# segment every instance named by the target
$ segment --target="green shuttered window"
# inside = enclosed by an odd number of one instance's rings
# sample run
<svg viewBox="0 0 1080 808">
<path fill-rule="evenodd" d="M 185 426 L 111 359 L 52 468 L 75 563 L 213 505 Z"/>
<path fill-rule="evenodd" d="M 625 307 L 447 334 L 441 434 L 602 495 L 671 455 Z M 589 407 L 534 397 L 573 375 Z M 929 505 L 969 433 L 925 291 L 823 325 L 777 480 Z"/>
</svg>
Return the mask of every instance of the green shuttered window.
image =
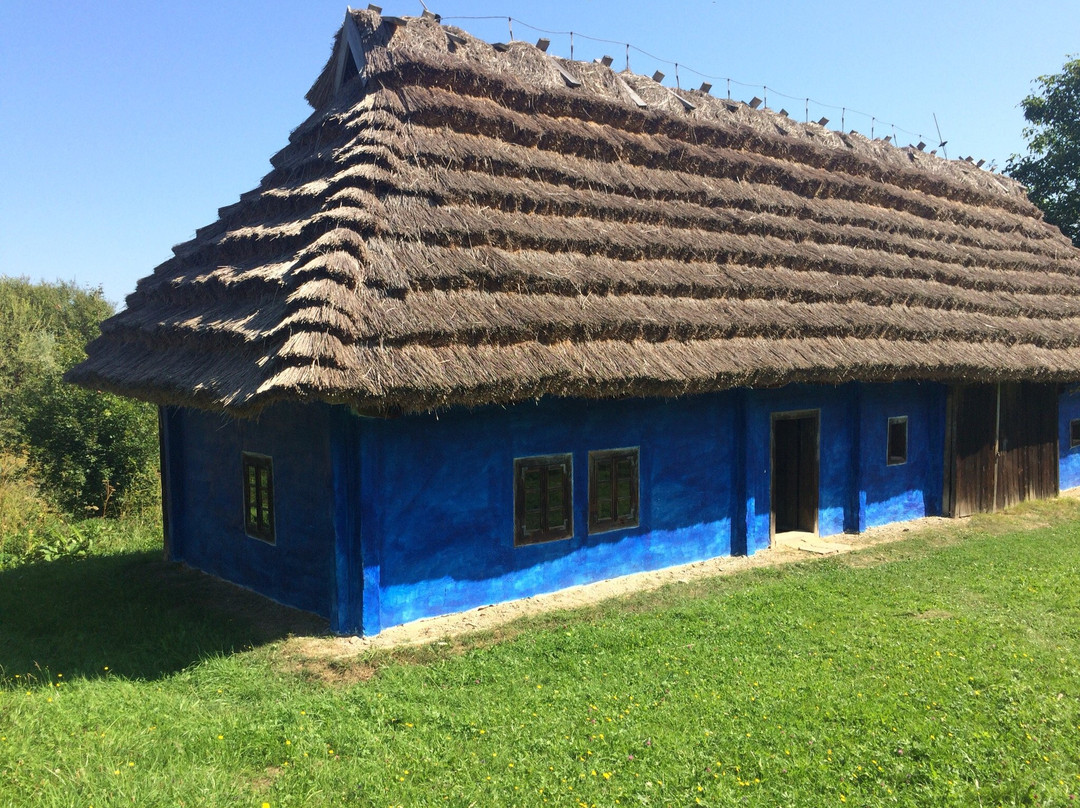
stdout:
<svg viewBox="0 0 1080 808">
<path fill-rule="evenodd" d="M 638 495 L 639 487 L 638 468 L 639 450 L 635 448 L 589 452 L 589 532 L 595 533 L 639 525 L 638 508 Z"/>
<path fill-rule="evenodd" d="M 267 456 L 248 453 L 242 454 L 244 496 L 245 530 L 249 536 L 273 544 L 275 543 L 274 517 L 274 498 L 272 460 Z"/>
<path fill-rule="evenodd" d="M 566 538 L 573 536 L 572 509 L 572 461 L 570 453 L 514 459 L 515 488 L 515 547 Z"/>
</svg>

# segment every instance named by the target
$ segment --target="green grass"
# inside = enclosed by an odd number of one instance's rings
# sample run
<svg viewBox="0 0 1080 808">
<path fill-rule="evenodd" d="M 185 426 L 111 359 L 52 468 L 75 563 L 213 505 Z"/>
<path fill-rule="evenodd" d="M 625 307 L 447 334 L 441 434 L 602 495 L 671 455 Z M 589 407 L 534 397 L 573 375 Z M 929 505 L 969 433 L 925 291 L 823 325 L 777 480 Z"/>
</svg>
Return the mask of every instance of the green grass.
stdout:
<svg viewBox="0 0 1080 808">
<path fill-rule="evenodd" d="M 44 806 L 139 806 L 640 805 L 1072 805 L 1080 791 L 1080 501 L 1065 499 L 1023 507 L 1003 516 L 975 519 L 856 554 L 671 587 L 580 611 L 546 614 L 491 633 L 341 662 L 312 662 L 284 632 L 303 628 L 303 619 L 227 593 L 198 575 L 169 568 L 147 550 L 0 571 L 0 804 Z"/>
</svg>

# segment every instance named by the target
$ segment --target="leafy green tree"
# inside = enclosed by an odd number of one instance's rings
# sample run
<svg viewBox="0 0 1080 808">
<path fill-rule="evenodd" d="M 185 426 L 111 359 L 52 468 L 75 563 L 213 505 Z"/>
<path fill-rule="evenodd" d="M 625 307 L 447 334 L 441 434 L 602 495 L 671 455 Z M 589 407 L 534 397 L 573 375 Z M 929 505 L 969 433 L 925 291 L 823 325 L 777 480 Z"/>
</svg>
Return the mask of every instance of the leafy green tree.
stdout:
<svg viewBox="0 0 1080 808">
<path fill-rule="evenodd" d="M 0 449 L 29 458 L 35 478 L 57 505 L 75 515 L 114 515 L 135 499 L 143 499 L 157 468 L 157 421 L 153 406 L 62 382 L 63 372 L 85 357 L 84 345 L 98 333 L 98 324 L 114 311 L 99 289 L 87 290 L 70 283 L 34 284 L 25 279 L 0 278 Z"/>
<path fill-rule="evenodd" d="M 22 433 L 25 438 L 29 457 L 46 489 L 63 509 L 77 515 L 115 515 L 147 472 L 152 470 L 158 447 L 156 417 L 149 405 L 109 394 L 88 390 L 63 382 L 58 373 L 47 373 L 22 387 Z"/>
<path fill-rule="evenodd" d="M 97 334 L 99 323 L 114 311 L 99 289 L 87 290 L 70 283 L 35 284 L 25 279 L 0 277 L 0 447 L 10 447 L 21 440 L 15 414 L 15 400 L 26 382 L 43 374 L 62 372 L 84 356 L 84 345 Z"/>
<path fill-rule="evenodd" d="M 1057 225 L 1076 245 L 1080 247 L 1080 59 L 1072 59 L 1066 62 L 1061 73 L 1039 77 L 1036 81 L 1037 91 L 1024 99 L 1021 103 L 1028 125 L 1024 130 L 1029 152 L 1026 156 L 1013 155 L 1007 165 L 1007 173 L 1027 186 L 1030 199 L 1045 212 L 1047 221 Z"/>
</svg>

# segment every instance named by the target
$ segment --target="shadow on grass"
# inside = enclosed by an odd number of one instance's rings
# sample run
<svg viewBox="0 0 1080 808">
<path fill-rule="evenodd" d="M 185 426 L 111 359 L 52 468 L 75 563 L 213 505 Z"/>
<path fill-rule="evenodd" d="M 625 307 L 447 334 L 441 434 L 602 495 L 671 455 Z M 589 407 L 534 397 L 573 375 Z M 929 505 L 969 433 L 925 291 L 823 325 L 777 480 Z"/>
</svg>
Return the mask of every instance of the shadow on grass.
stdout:
<svg viewBox="0 0 1080 808">
<path fill-rule="evenodd" d="M 326 633 L 327 621 L 306 613 L 283 607 L 255 594 L 193 570 L 161 560 L 160 552 L 147 551 L 69 561 L 38 563 L 0 572 L 0 682 L 18 675 L 41 679 L 62 674 L 65 680 L 109 675 L 150 680 L 173 673 L 203 658 L 253 647 L 293 634 Z"/>
</svg>

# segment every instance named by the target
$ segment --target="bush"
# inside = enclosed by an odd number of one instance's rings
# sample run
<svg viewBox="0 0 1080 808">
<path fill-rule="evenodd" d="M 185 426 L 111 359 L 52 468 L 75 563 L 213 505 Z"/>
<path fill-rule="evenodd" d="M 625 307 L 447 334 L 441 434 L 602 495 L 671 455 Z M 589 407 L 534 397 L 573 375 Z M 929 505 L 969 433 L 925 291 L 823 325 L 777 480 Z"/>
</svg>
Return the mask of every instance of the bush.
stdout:
<svg viewBox="0 0 1080 808">
<path fill-rule="evenodd" d="M 61 373 L 83 358 L 85 344 L 97 335 L 100 322 L 113 313 L 112 307 L 104 298 L 100 289 L 87 290 L 70 283 L 34 284 L 25 279 L 0 277 L 0 444 L 9 447 L 20 442 L 18 420 L 12 404 L 23 387 L 43 374 Z"/>
<path fill-rule="evenodd" d="M 49 374 L 24 387 L 20 397 L 21 429 L 30 458 L 38 473 L 41 483 L 62 509 L 75 515 L 115 516 L 132 504 L 136 481 L 141 481 L 145 490 L 147 476 L 156 477 L 158 444 L 156 414 L 149 405 L 108 394 L 79 388 L 65 383 L 56 375 Z"/>
<path fill-rule="evenodd" d="M 25 458 L 8 452 L 0 451 L 0 570 L 31 561 L 52 561 L 84 557 L 91 554 L 105 554 L 151 549 L 160 543 L 162 526 L 160 509 L 156 506 L 159 496 L 159 486 L 156 474 L 136 481 L 128 495 L 129 504 L 120 519 L 72 519 L 59 511 L 40 492 L 32 478 Z"/>
<path fill-rule="evenodd" d="M 113 516 L 134 508 L 157 507 L 157 425 L 155 409 L 150 405 L 99 392 L 71 386 L 62 381 L 63 372 L 85 357 L 84 345 L 98 333 L 99 323 L 113 311 L 99 289 L 88 290 L 69 283 L 33 284 L 24 279 L 0 278 L 0 451 L 28 458 L 38 486 L 58 507 L 76 516 L 95 515 Z"/>
<path fill-rule="evenodd" d="M 0 450 L 0 568 L 11 565 L 25 553 L 27 532 L 43 514 L 51 513 L 50 505 L 41 496 L 29 475 L 25 456 Z"/>
</svg>

